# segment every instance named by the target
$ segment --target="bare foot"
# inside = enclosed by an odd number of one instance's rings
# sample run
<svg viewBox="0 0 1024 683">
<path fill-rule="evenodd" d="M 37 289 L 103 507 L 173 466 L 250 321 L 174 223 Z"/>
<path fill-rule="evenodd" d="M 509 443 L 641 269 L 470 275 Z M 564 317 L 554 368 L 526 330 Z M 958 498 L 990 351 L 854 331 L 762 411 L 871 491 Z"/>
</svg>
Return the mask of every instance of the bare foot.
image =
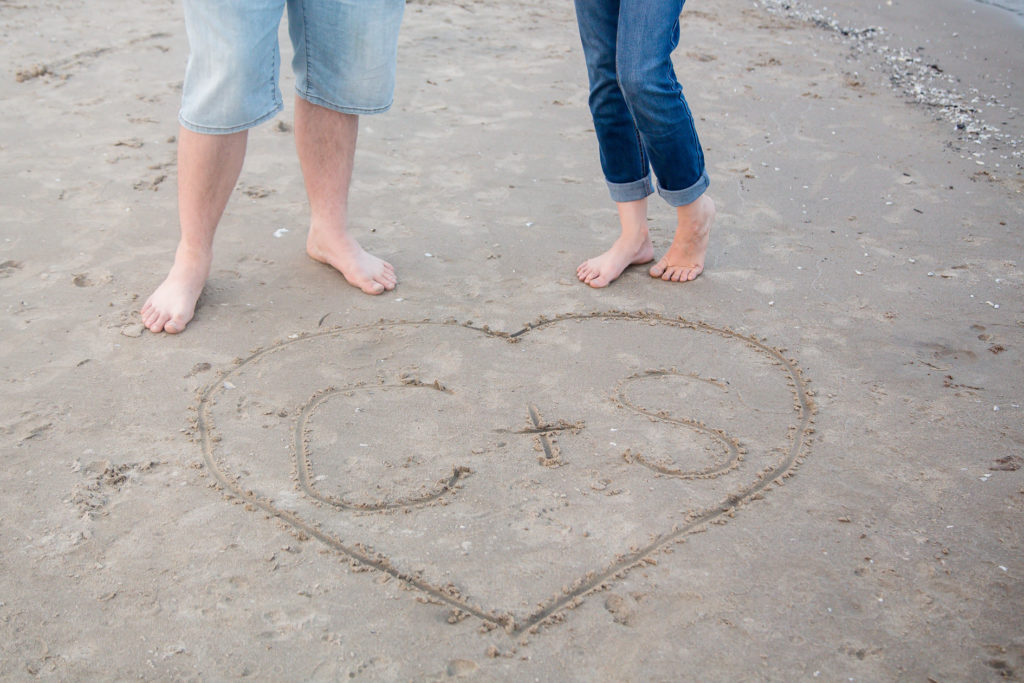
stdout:
<svg viewBox="0 0 1024 683">
<path fill-rule="evenodd" d="M 707 195 L 703 195 L 690 204 L 677 209 L 678 217 L 678 225 L 673 242 L 668 251 L 649 271 L 651 276 L 666 281 L 683 282 L 695 280 L 703 271 L 711 227 L 716 213 L 714 203 Z"/>
<path fill-rule="evenodd" d="M 174 334 L 182 332 L 193 317 L 197 302 L 209 273 L 212 255 L 208 253 L 190 251 L 179 245 L 172 268 L 164 281 L 146 301 L 140 311 L 143 324 L 153 333 L 164 332 Z"/>
<path fill-rule="evenodd" d="M 653 259 L 653 247 L 649 236 L 645 233 L 642 237 L 636 236 L 631 238 L 626 236 L 620 236 L 609 250 L 580 264 L 577 269 L 577 276 L 579 280 L 592 287 L 597 288 L 605 287 L 618 278 L 628 266 L 646 263 Z"/>
<path fill-rule="evenodd" d="M 367 294 L 376 295 L 395 288 L 397 281 L 393 265 L 365 251 L 358 242 L 346 233 L 341 233 L 311 229 L 307 238 L 307 254 L 316 261 L 329 265 L 341 273 L 350 284 L 360 289 Z"/>
</svg>

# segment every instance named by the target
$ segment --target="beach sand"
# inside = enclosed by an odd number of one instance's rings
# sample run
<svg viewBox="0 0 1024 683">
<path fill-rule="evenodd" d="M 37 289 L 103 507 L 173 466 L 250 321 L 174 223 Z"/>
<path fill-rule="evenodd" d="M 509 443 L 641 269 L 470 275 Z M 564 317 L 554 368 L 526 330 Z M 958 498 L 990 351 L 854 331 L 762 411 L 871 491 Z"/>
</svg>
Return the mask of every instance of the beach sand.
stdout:
<svg viewBox="0 0 1024 683">
<path fill-rule="evenodd" d="M 291 132 L 291 75 L 283 69 L 286 112 L 252 132 L 245 169 L 217 236 L 212 276 L 185 335 L 144 332 L 137 309 L 166 273 L 176 243 L 175 120 L 187 46 L 177 3 L 45 2 L 1 2 L 0 279 L 0 444 L 0 678 L 355 680 L 992 680 L 1024 677 L 1024 419 L 1022 228 L 1024 222 L 1019 23 L 996 7 L 962 2 L 800 3 L 689 0 L 675 64 L 698 122 L 719 211 L 704 275 L 682 287 L 653 280 L 639 266 L 602 291 L 576 281 L 576 264 L 608 246 L 618 228 L 600 173 L 572 5 L 529 0 L 408 3 L 394 110 L 362 120 L 351 219 L 364 246 L 395 264 L 401 284 L 381 297 L 367 297 L 303 253 L 307 209 Z M 649 210 L 656 252 L 669 246 L 674 212 L 654 197 Z"/>
</svg>

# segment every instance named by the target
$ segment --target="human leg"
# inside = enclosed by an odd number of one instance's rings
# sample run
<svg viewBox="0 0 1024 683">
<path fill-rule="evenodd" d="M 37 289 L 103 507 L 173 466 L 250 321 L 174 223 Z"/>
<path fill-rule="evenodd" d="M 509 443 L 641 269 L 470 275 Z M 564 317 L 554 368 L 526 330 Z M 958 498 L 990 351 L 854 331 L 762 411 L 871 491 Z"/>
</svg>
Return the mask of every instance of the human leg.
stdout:
<svg viewBox="0 0 1024 683">
<path fill-rule="evenodd" d="M 153 332 L 180 333 L 193 317 L 195 307 L 210 269 L 214 233 L 240 173 L 246 149 L 247 129 L 273 116 L 282 106 L 277 84 L 279 55 L 276 32 L 284 9 L 284 0 L 226 0 L 218 3 L 184 0 L 183 6 L 190 49 L 179 116 L 181 126 L 178 141 L 178 187 L 180 238 L 171 270 L 165 280 L 146 301 L 141 310 L 142 322 Z"/>
<path fill-rule="evenodd" d="M 713 201 L 704 194 L 709 184 L 703 154 L 691 113 L 675 74 L 670 55 L 679 42 L 679 17 L 684 0 L 621 0 L 618 37 L 617 70 L 619 82 L 658 181 L 658 193 L 677 209 L 677 225 L 673 243 L 667 252 L 650 270 L 651 275 L 667 281 L 690 281 L 697 277 L 703 270 L 715 209 Z"/>
<path fill-rule="evenodd" d="M 147 300 L 141 310 L 142 322 L 152 332 L 180 333 L 194 316 L 195 306 L 209 273 L 212 256 L 212 247 L 215 230 L 240 173 L 246 149 L 247 131 L 225 135 L 206 135 L 181 127 L 178 140 L 178 188 L 179 216 L 181 235 L 171 270 L 163 282 Z"/>
<path fill-rule="evenodd" d="M 350 234 L 348 228 L 348 200 L 358 129 L 358 116 L 327 109 L 296 96 L 295 139 L 311 210 L 311 222 L 307 240 L 307 252 L 312 258 L 335 268 L 354 286 L 369 294 L 380 294 L 395 287 L 397 280 L 392 265 L 366 252 Z"/>
<path fill-rule="evenodd" d="M 619 87 L 616 71 L 616 60 L 619 0 L 576 0 L 576 15 L 587 65 L 590 88 L 589 104 L 599 144 L 601 165 L 612 197 L 616 202 L 620 221 L 620 236 L 607 251 L 580 264 L 577 269 L 577 278 L 593 287 L 604 287 L 619 277 L 627 266 L 649 262 L 653 257 L 646 216 L 647 197 L 652 191 L 648 161 L 626 101 Z"/>
<path fill-rule="evenodd" d="M 314 259 L 334 267 L 351 284 L 372 295 L 395 288 L 397 280 L 392 265 L 366 252 L 352 236 L 348 224 L 348 200 L 358 129 L 358 115 L 385 112 L 392 104 L 396 65 L 398 33 L 405 4 L 403 0 L 288 0 L 289 32 L 296 51 L 293 66 L 296 77 L 295 139 L 311 208 L 311 220 L 306 252 Z"/>
<path fill-rule="evenodd" d="M 671 56 L 679 41 L 679 17 L 684 0 L 621 0 L 617 35 L 616 72 L 620 87 L 651 165 L 658 180 L 658 191 L 673 207 L 691 203 L 707 189 L 708 183 L 703 153 L 691 113 L 673 67 Z"/>
<path fill-rule="evenodd" d="M 620 0 L 575 0 L 576 15 L 587 68 L 590 89 L 589 104 L 599 145 L 601 165 L 613 200 L 617 202 L 631 202 L 647 197 L 653 190 L 650 181 L 649 163 L 624 95 L 619 86 L 616 65 Z"/>
</svg>

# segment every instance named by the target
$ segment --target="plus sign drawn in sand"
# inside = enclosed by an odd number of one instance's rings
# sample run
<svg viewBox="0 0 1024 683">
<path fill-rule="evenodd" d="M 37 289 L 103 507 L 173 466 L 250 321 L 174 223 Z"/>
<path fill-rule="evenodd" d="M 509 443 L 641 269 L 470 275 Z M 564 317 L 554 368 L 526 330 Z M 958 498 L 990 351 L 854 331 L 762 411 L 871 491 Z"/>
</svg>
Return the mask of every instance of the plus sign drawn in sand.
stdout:
<svg viewBox="0 0 1024 683">
<path fill-rule="evenodd" d="M 612 312 L 541 319 L 512 334 L 456 321 L 392 321 L 320 332 L 280 342 L 240 360 L 200 393 L 196 427 L 208 469 L 227 495 L 289 523 L 300 537 L 318 539 L 358 567 L 383 572 L 419 590 L 426 600 L 449 608 L 451 621 L 475 616 L 485 628 L 500 627 L 515 633 L 564 620 L 586 594 L 607 586 L 689 535 L 730 519 L 790 475 L 809 447 L 814 409 L 807 383 L 793 360 L 761 339 L 703 323 L 643 314 Z"/>
</svg>

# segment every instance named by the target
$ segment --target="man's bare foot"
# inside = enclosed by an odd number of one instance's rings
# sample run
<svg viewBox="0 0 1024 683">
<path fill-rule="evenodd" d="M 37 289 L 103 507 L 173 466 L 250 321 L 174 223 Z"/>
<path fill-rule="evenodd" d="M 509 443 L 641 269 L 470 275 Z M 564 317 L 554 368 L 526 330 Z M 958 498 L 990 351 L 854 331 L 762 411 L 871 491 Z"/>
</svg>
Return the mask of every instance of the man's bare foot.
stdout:
<svg viewBox="0 0 1024 683">
<path fill-rule="evenodd" d="M 174 334 L 182 332 L 193 317 L 196 305 L 209 273 L 212 254 L 192 252 L 179 245 L 172 268 L 164 281 L 146 301 L 140 311 L 143 324 L 153 333 L 164 332 Z"/>
<path fill-rule="evenodd" d="M 605 287 L 618 278 L 628 266 L 650 262 L 653 258 L 653 248 L 649 235 L 645 232 L 642 237 L 636 236 L 631 238 L 624 235 L 619 237 L 609 250 L 580 264 L 577 269 L 577 276 L 579 280 L 592 287 L 597 288 Z"/>
<path fill-rule="evenodd" d="M 651 276 L 665 281 L 684 282 L 693 280 L 703 272 L 711 227 L 716 213 L 714 203 L 707 195 L 703 195 L 690 204 L 677 209 L 678 217 L 678 224 L 673 242 L 668 251 L 649 271 Z"/>
<path fill-rule="evenodd" d="M 329 265 L 341 273 L 350 284 L 371 295 L 377 295 L 395 288 L 397 280 L 393 265 L 365 251 L 354 238 L 345 233 L 331 231 L 311 229 L 307 238 L 307 254 L 316 261 Z"/>
</svg>

